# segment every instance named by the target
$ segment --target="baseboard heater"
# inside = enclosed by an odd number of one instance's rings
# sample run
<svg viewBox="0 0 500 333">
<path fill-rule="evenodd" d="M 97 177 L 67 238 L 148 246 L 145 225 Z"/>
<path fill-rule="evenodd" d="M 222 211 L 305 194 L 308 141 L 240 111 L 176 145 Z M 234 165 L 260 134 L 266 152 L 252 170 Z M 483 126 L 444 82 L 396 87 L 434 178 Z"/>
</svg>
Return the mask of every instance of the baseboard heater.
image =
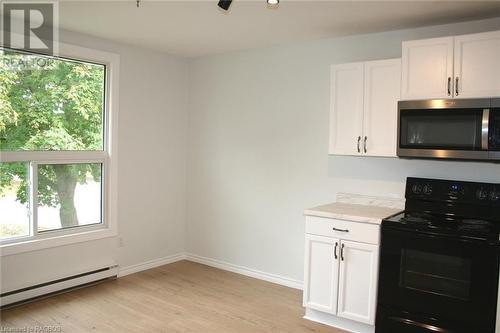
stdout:
<svg viewBox="0 0 500 333">
<path fill-rule="evenodd" d="M 65 292 L 83 287 L 107 280 L 116 278 L 118 273 L 118 266 L 114 266 L 103 268 L 51 281 L 20 289 L 0 294 L 0 309 L 2 309 L 15 306 L 57 294 Z"/>
</svg>

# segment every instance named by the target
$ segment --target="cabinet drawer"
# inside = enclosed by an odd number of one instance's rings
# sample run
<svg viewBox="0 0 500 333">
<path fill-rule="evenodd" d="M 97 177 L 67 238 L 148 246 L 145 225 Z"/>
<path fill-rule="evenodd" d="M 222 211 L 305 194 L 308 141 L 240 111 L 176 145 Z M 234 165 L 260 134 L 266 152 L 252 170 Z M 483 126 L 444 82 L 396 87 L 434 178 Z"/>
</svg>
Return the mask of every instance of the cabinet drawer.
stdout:
<svg viewBox="0 0 500 333">
<path fill-rule="evenodd" d="M 373 244 L 379 244 L 380 240 L 380 225 L 356 222 L 344 220 L 325 218 L 310 216 L 306 216 L 306 233 L 309 234 L 317 235 L 361 242 Z M 338 231 L 340 230 L 349 230 L 347 231 Z"/>
</svg>

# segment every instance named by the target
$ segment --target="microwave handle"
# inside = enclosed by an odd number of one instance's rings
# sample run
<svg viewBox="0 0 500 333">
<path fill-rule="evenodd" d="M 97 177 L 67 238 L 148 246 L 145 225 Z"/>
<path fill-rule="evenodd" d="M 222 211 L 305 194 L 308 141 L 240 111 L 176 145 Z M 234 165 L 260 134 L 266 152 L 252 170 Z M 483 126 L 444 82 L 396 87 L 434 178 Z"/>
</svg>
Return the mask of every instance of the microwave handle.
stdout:
<svg viewBox="0 0 500 333">
<path fill-rule="evenodd" d="M 481 146 L 483 150 L 488 150 L 489 148 L 489 125 L 490 113 L 490 109 L 483 109 L 482 123 L 481 136 Z"/>
</svg>

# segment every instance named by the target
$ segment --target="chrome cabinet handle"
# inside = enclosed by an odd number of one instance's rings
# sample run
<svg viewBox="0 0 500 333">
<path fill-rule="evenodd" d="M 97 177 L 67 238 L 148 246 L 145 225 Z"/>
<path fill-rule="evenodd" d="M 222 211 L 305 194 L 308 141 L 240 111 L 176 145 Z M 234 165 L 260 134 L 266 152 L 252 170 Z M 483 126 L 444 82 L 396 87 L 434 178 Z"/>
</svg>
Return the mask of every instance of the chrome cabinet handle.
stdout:
<svg viewBox="0 0 500 333">
<path fill-rule="evenodd" d="M 341 249 L 341 253 L 340 251 L 341 256 L 341 260 L 344 261 L 344 244 L 342 244 Z"/>
<path fill-rule="evenodd" d="M 451 96 L 451 79 L 453 78 L 449 77 L 448 78 L 447 92 L 448 96 Z"/>
<path fill-rule="evenodd" d="M 332 230 L 335 231 L 343 232 L 347 233 L 350 231 L 347 229 L 340 229 L 333 227 Z"/>
<path fill-rule="evenodd" d="M 364 153 L 367 153 L 367 136 L 365 136 L 364 139 Z"/>
<path fill-rule="evenodd" d="M 335 243 L 334 254 L 334 258 L 337 259 L 338 259 L 337 252 L 338 246 L 338 242 Z"/>
<path fill-rule="evenodd" d="M 361 152 L 360 147 L 361 136 L 358 136 L 357 145 L 357 150 L 359 154 Z"/>
<path fill-rule="evenodd" d="M 458 96 L 459 94 L 459 78 L 457 75 L 455 82 L 455 95 Z"/>
</svg>

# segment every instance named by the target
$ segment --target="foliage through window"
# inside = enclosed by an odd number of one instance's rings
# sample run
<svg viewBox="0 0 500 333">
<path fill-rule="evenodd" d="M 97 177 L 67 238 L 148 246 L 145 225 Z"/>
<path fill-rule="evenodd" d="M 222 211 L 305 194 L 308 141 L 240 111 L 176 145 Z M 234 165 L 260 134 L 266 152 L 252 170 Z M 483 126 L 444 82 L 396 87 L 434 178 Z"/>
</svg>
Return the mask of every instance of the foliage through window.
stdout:
<svg viewBox="0 0 500 333">
<path fill-rule="evenodd" d="M 0 239 L 7 240 L 22 237 L 35 237 L 44 232 L 86 225 L 102 223 L 103 190 L 103 168 L 107 162 L 105 144 L 105 90 L 106 66 L 82 61 L 32 54 L 0 48 Z M 2 156 L 8 156 L 7 162 Z"/>
</svg>

